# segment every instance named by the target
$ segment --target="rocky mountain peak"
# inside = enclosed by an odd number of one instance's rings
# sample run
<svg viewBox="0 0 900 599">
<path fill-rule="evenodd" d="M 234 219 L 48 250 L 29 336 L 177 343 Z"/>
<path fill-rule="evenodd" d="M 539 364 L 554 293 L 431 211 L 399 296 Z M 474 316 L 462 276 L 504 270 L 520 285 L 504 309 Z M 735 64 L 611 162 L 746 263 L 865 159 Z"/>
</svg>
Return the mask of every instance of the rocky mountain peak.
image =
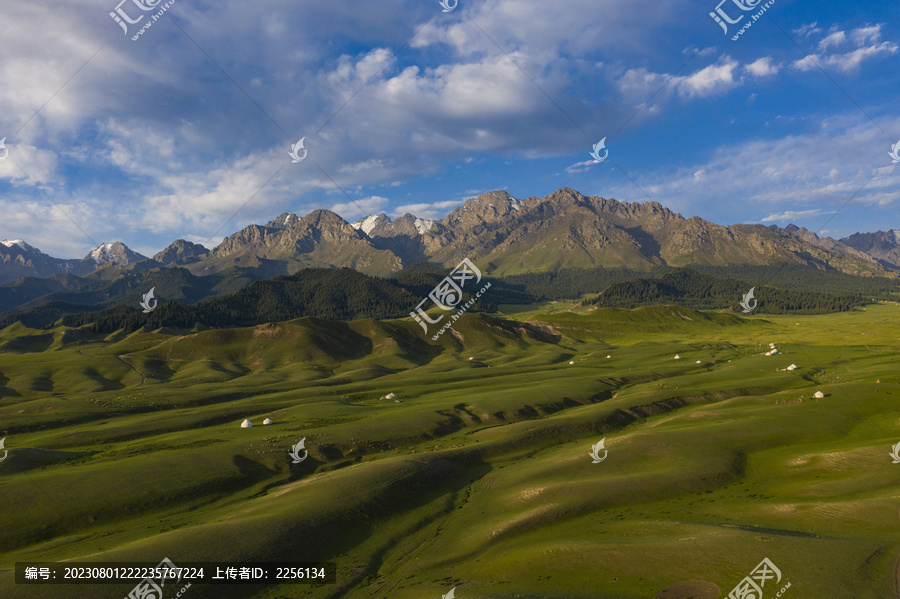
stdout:
<svg viewBox="0 0 900 599">
<path fill-rule="evenodd" d="M 284 212 L 275 219 L 268 222 L 265 226 L 270 228 L 283 229 L 288 228 L 298 223 L 300 219 L 296 214 Z"/>
<path fill-rule="evenodd" d="M 9 249 L 18 250 L 24 252 L 31 253 L 40 252 L 31 246 L 27 243 L 20 239 L 14 240 L 6 240 L 0 241 L 0 245 L 2 245 Z"/>
<path fill-rule="evenodd" d="M 366 235 L 373 236 L 377 236 L 381 234 L 381 229 L 389 228 L 392 221 L 384 212 L 377 215 L 371 214 L 350 225 L 355 229 L 363 231 Z"/>
<path fill-rule="evenodd" d="M 174 242 L 164 249 L 153 256 L 153 260 L 165 265 L 176 265 L 180 266 L 190 264 L 198 261 L 209 255 L 209 250 L 202 245 L 179 239 Z"/>
<path fill-rule="evenodd" d="M 872 233 L 855 233 L 840 241 L 845 245 L 865 253 L 878 260 L 881 265 L 900 271 L 900 230 L 891 229 L 887 231 L 879 231 Z"/>
<path fill-rule="evenodd" d="M 495 190 L 480 194 L 465 201 L 463 205 L 454 210 L 441 221 L 449 227 L 460 226 L 464 228 L 476 227 L 479 223 L 496 223 L 509 220 L 518 216 L 523 207 L 520 201 L 502 190 Z"/>
<path fill-rule="evenodd" d="M 142 261 L 148 258 L 133 251 L 120 241 L 110 243 L 105 243 L 100 245 L 85 256 L 84 261 L 91 261 L 98 266 L 109 264 L 124 265 Z"/>
<path fill-rule="evenodd" d="M 300 225 L 318 227 L 318 228 L 327 227 L 339 228 L 341 229 L 351 227 L 348 223 L 336 213 L 326 209 L 316 209 L 300 219 L 296 226 Z"/>
</svg>

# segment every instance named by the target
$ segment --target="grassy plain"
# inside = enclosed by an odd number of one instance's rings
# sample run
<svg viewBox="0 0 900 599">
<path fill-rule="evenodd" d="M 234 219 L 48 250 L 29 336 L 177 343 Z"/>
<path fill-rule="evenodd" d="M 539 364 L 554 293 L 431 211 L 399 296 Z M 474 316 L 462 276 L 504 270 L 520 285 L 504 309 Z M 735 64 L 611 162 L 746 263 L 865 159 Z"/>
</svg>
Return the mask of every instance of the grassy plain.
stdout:
<svg viewBox="0 0 900 599">
<path fill-rule="evenodd" d="M 0 467 L 0 597 L 122 599 L 134 584 L 25 587 L 13 584 L 14 561 L 46 561 L 335 561 L 339 571 L 336 585 L 193 586 L 183 597 L 436 599 L 455 586 L 457 598 L 717 598 L 727 593 L 766 556 L 781 569 L 786 598 L 897 598 L 900 546 L 900 465 L 891 464 L 890 447 L 900 440 L 900 306 L 884 303 L 853 312 L 812 316 L 743 316 L 670 307 L 572 312 L 550 304 L 498 317 L 467 315 L 435 343 L 409 320 L 336 322 L 303 319 L 236 330 L 145 332 L 99 336 L 73 329 L 38 331 L 15 325 L 0 331 L 0 426 L 9 454 Z M 309 459 L 292 466 L 287 450 L 305 436 Z M 608 458 L 594 465 L 587 452 L 604 437 Z M 763 356 L 772 342 L 782 353 Z M 380 399 L 393 391 L 400 401 Z M 245 417 L 256 426 L 238 428 Z"/>
</svg>

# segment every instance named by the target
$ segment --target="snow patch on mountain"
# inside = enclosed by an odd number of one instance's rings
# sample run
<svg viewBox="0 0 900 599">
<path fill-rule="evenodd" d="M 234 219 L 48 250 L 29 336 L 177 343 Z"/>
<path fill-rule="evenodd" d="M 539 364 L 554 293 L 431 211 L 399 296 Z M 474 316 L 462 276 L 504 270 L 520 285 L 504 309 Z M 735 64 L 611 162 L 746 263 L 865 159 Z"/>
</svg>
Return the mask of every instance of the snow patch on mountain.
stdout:
<svg viewBox="0 0 900 599">
<path fill-rule="evenodd" d="M 6 240 L 0 241 L 2 244 L 8 248 L 11 248 L 15 246 L 19 247 L 22 251 L 30 251 L 34 249 L 22 240 L 20 238 L 15 240 Z"/>
<path fill-rule="evenodd" d="M 114 260 L 112 252 L 113 243 L 104 243 L 99 246 L 90 253 L 89 257 L 99 264 L 100 263 L 106 262 Z"/>
<path fill-rule="evenodd" d="M 415 218 L 414 225 L 417 231 L 421 236 L 431 229 L 434 224 L 434 220 Z"/>
<path fill-rule="evenodd" d="M 355 229 L 359 230 L 360 229 L 368 235 L 369 235 L 374 228 L 379 224 L 379 220 L 383 218 L 388 219 L 383 213 L 378 215 L 370 215 L 350 225 Z"/>
</svg>

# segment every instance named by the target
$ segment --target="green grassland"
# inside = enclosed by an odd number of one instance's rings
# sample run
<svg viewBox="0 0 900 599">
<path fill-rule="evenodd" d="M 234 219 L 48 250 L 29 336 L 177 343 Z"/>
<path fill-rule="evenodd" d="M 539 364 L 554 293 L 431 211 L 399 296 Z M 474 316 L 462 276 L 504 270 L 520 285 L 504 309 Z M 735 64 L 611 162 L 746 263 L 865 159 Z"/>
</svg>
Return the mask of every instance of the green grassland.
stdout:
<svg viewBox="0 0 900 599">
<path fill-rule="evenodd" d="M 900 569 L 900 468 L 888 454 L 900 437 L 900 305 L 880 304 L 845 313 L 810 316 L 737 315 L 672 307 L 577 310 L 572 302 L 512 308 L 507 316 L 466 315 L 436 342 L 410 320 L 333 322 L 307 318 L 240 329 L 96 334 L 78 329 L 31 330 L 17 323 L 0 331 L 0 435 L 5 435 L 8 457 L 0 465 L 0 597 L 122 599 L 134 585 L 15 586 L 12 571 L 15 561 L 286 561 L 335 561 L 339 580 L 333 585 L 192 586 L 184 598 L 439 598 L 455 586 L 457 598 L 715 599 L 727 593 L 766 556 L 782 570 L 786 598 L 897 598 Z M 293 465 L 287 451 L 304 436 L 310 458 Z M 595 465 L 587 453 L 604 437 L 608 458 Z M 771 342 L 783 353 L 764 357 Z M 248 430 L 238 426 L 245 417 L 256 425 Z"/>
</svg>

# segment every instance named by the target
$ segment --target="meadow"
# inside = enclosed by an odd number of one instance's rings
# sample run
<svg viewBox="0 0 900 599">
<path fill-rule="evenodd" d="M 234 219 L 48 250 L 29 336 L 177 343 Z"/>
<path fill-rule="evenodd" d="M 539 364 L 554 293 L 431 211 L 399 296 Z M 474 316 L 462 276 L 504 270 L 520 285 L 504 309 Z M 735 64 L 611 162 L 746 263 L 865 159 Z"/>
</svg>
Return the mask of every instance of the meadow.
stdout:
<svg viewBox="0 0 900 599">
<path fill-rule="evenodd" d="M 0 467 L 0 597 L 122 599 L 135 584 L 27 586 L 12 583 L 15 561 L 232 561 L 337 562 L 337 583 L 329 585 L 191 586 L 184 598 L 439 598 L 455 587 L 456 598 L 713 599 L 724 596 L 765 557 L 783 573 L 777 588 L 767 583 L 765 599 L 790 582 L 785 598 L 900 598 L 900 464 L 892 464 L 890 447 L 900 441 L 900 305 L 883 302 L 845 313 L 808 316 L 724 313 L 663 306 L 631 310 L 575 308 L 573 303 L 545 304 L 488 315 L 469 313 L 435 343 L 411 320 L 333 322 L 309 318 L 228 330 L 166 330 L 102 335 L 65 327 L 39 331 L 16 324 L 0 331 L 0 428 L 9 454 Z M 287 451 L 303 437 L 309 458 L 293 465 Z M 609 455 L 598 464 L 587 454 L 603 438 Z M 781 352 L 766 357 L 770 342 Z"/>
</svg>

